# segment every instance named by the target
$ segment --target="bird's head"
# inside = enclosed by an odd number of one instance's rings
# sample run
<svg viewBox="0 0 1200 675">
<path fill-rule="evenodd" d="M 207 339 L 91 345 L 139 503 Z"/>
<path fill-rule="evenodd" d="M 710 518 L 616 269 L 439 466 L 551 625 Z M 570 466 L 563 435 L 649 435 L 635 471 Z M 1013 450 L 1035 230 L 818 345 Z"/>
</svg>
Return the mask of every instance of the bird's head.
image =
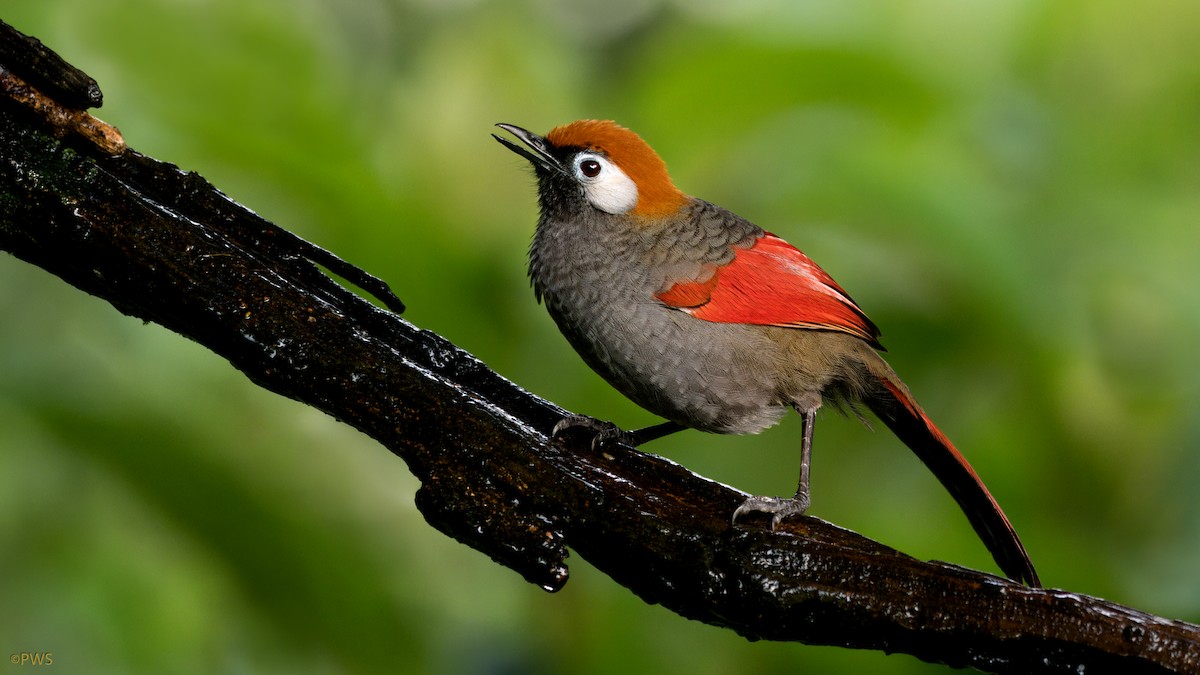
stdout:
<svg viewBox="0 0 1200 675">
<path fill-rule="evenodd" d="M 535 168 L 543 207 L 592 208 L 608 214 L 644 217 L 660 217 L 678 212 L 688 199 L 671 181 L 664 162 L 652 148 L 634 132 L 611 121 L 581 120 L 554 128 L 544 137 L 510 124 L 496 125 L 516 136 L 528 149 L 500 136 L 493 135 L 499 142 L 531 162 Z"/>
</svg>

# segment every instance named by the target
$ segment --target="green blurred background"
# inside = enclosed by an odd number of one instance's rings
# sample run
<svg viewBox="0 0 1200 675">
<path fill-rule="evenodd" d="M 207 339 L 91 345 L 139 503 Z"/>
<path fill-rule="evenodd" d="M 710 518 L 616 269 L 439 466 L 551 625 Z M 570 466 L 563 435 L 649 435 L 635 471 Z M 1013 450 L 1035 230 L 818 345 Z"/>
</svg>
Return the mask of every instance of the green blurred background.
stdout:
<svg viewBox="0 0 1200 675">
<path fill-rule="evenodd" d="M 933 417 L 971 459 L 1016 524 L 1047 585 L 1097 595 L 1174 618 L 1200 622 L 1200 38 L 1200 3 L 971 1 L 531 2 L 355 0 L 5 0 L 0 18 L 43 41 L 98 80 L 106 96 L 98 116 L 120 127 L 132 148 L 202 174 L 241 203 L 389 281 L 409 307 L 406 318 L 463 346 L 521 385 L 566 407 L 636 426 L 655 421 L 602 383 L 572 352 L 528 290 L 523 258 L 536 216 L 532 179 L 523 162 L 488 137 L 496 121 L 542 130 L 581 117 L 613 118 L 639 131 L 666 157 L 681 188 L 731 208 L 802 247 L 842 283 L 883 329 L 891 360 Z M 909 656 L 753 642 L 645 604 L 575 556 L 566 589 L 551 596 L 426 525 L 412 504 L 416 479 L 384 448 L 316 411 L 260 390 L 215 355 L 155 325 L 143 325 L 24 262 L 0 256 L 0 644 L 8 652 L 52 651 L 58 673 L 944 673 Z M 812 513 L 924 558 L 996 570 L 949 497 L 893 436 L 828 413 L 817 430 Z M 800 429 L 795 417 L 756 438 L 682 433 L 649 447 L 707 476 L 755 493 L 786 493 L 793 485 Z"/>
</svg>

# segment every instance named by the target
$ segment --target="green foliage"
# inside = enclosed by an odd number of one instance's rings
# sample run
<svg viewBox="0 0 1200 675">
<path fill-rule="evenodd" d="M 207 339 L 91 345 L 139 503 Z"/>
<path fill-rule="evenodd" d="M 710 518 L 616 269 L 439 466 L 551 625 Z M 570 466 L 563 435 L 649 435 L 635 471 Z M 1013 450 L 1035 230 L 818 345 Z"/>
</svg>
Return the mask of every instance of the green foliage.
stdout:
<svg viewBox="0 0 1200 675">
<path fill-rule="evenodd" d="M 408 318 L 470 350 L 517 383 L 570 408 L 634 426 L 654 422 L 585 369 L 528 292 L 523 254 L 536 217 L 532 181 L 521 161 L 488 138 L 495 121 L 541 130 L 580 117 L 612 117 L 639 131 L 666 157 L 681 188 L 732 208 L 805 249 L 841 282 L 883 328 L 891 359 L 931 415 L 968 455 L 1011 516 L 1048 585 L 1098 595 L 1177 618 L 1200 621 L 1200 356 L 1200 40 L 1200 4 L 1169 2 L 684 2 L 554 3 L 342 1 L 8 0 L 1 17 L 96 77 L 107 97 L 99 116 L 121 128 L 132 148 L 201 173 L 240 202 L 389 281 L 409 307 Z M 908 657 L 785 644 L 752 643 L 645 604 L 576 558 L 566 590 L 550 596 L 427 526 L 411 504 L 416 480 L 382 447 L 316 412 L 258 389 L 217 357 L 161 328 L 132 320 L 13 258 L 0 261 L 0 643 L 8 652 L 51 651 L 60 673 L 943 672 Z M 828 413 L 817 429 L 813 513 L 915 554 L 993 571 L 992 563 L 949 498 L 895 439 Z M 799 430 L 794 419 L 759 437 L 729 438 L 685 432 L 648 448 L 749 492 L 784 493 L 792 486 Z"/>
</svg>

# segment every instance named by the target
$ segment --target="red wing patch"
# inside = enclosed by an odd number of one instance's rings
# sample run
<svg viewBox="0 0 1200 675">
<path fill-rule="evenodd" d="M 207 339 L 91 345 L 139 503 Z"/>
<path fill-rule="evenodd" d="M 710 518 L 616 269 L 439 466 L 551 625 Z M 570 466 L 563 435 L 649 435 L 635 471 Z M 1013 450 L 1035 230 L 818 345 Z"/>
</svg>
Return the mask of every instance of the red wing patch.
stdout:
<svg viewBox="0 0 1200 675">
<path fill-rule="evenodd" d="M 734 260 L 717 270 L 712 277 L 704 281 L 680 281 L 655 296 L 664 304 L 687 312 L 696 318 L 719 323 L 738 323 L 841 331 L 858 337 L 878 348 L 879 330 L 836 282 L 805 254 L 773 234 L 766 233 L 749 248 L 736 248 Z"/>
<path fill-rule="evenodd" d="M 714 272 L 705 282 L 680 282 L 673 285 L 667 290 L 656 294 L 656 298 L 665 304 L 672 307 L 685 310 L 692 310 L 700 307 L 710 302 L 713 293 L 718 283 L 718 274 Z"/>
</svg>

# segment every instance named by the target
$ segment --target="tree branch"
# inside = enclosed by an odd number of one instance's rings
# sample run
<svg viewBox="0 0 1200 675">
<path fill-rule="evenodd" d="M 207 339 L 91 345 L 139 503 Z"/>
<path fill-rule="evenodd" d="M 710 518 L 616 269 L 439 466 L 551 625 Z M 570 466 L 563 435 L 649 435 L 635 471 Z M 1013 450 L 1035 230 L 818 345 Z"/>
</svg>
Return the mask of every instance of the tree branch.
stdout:
<svg viewBox="0 0 1200 675">
<path fill-rule="evenodd" d="M 668 460 L 616 445 L 594 453 L 583 443 L 553 444 L 547 432 L 567 412 L 521 389 L 455 346 L 346 290 L 316 267 L 317 262 L 369 291 L 396 312 L 404 309 L 384 284 L 234 203 L 199 176 L 125 149 L 118 133 L 81 109 L 100 102 L 85 80 L 54 71 L 71 67 L 47 57 L 45 48 L 0 23 L 0 150 L 0 247 L 137 318 L 154 321 L 213 350 L 264 388 L 315 407 L 365 432 L 403 459 L 422 483 L 416 502 L 429 523 L 551 591 L 567 582 L 567 545 L 642 598 L 693 619 L 729 628 L 750 639 L 788 640 L 913 654 L 925 660 L 998 672 L 1197 672 L 1200 668 L 1200 628 L 1065 591 L 1027 588 L 1004 579 L 940 563 L 922 562 L 814 517 L 795 518 L 773 533 L 760 521 L 732 528 L 728 516 L 746 495 L 691 473 Z M 31 81 L 68 83 L 36 86 Z"/>
</svg>

